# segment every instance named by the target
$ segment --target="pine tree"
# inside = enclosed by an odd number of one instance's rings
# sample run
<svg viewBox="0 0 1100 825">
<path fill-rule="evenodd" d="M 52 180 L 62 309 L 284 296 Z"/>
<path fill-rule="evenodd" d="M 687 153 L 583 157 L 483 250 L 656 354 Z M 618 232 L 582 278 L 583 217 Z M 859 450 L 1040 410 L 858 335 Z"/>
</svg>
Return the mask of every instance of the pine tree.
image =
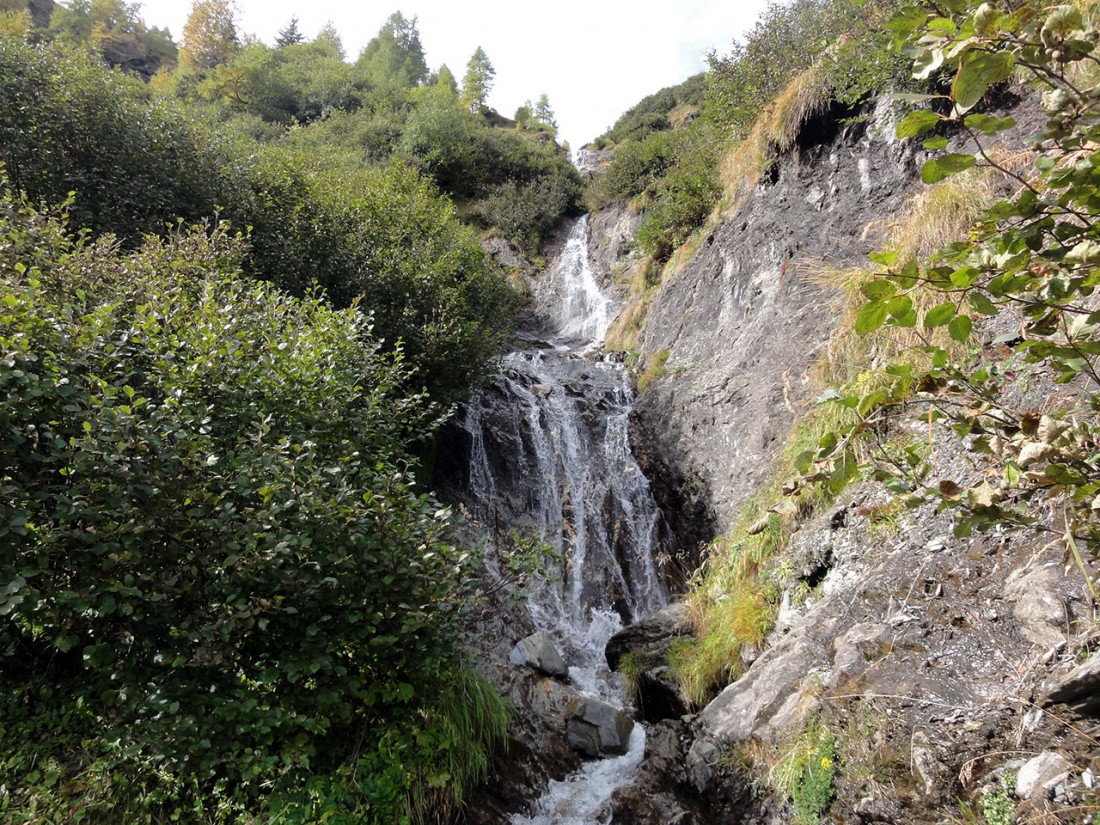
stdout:
<svg viewBox="0 0 1100 825">
<path fill-rule="evenodd" d="M 293 16 L 287 25 L 278 34 L 276 38 L 275 43 L 278 48 L 283 48 L 304 42 L 304 37 L 301 33 L 298 26 L 299 20 L 297 16 Z"/>
<path fill-rule="evenodd" d="M 188 68 L 209 69 L 229 61 L 238 51 L 239 43 L 234 22 L 234 9 L 229 0 L 195 0 L 189 17 L 183 28 L 180 59 Z"/>
<path fill-rule="evenodd" d="M 463 81 L 462 98 L 472 111 L 484 111 L 487 107 L 487 99 L 492 87 L 495 71 L 486 54 L 479 45 L 467 64 L 467 70 Z"/>
</svg>

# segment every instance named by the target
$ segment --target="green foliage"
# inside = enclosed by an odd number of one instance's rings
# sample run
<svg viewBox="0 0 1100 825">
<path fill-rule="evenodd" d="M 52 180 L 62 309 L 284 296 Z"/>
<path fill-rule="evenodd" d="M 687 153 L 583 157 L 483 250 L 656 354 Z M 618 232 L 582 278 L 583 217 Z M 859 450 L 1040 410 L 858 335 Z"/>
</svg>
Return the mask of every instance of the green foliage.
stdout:
<svg viewBox="0 0 1100 825">
<path fill-rule="evenodd" d="M 979 809 L 981 813 L 983 825 L 1012 825 L 1016 822 L 1015 805 L 1011 791 L 1008 787 L 1003 786 L 996 791 L 983 795 L 979 801 Z"/>
<path fill-rule="evenodd" d="M 356 68 L 365 74 L 373 85 L 391 85 L 404 88 L 410 88 L 425 83 L 428 77 L 428 69 L 419 35 L 417 18 L 408 19 L 399 11 L 391 15 L 375 37 L 365 47 L 356 64 Z"/>
<path fill-rule="evenodd" d="M 668 130 L 673 127 L 672 118 L 674 111 L 680 108 L 698 109 L 702 106 L 706 85 L 706 75 L 698 74 L 678 85 L 665 88 L 645 98 L 618 118 L 613 127 L 594 141 L 600 149 L 634 140 L 644 140 L 651 132 Z"/>
<path fill-rule="evenodd" d="M 448 542 L 449 512 L 414 488 L 408 444 L 430 433 L 436 418 L 424 397 L 407 394 L 400 353 L 385 355 L 358 309 L 336 310 L 312 296 L 297 299 L 238 275 L 245 246 L 224 228 L 182 230 L 125 254 L 109 241 L 71 240 L 63 223 L 5 196 L 0 202 L 0 397 L 0 663 L 6 690 L 4 722 L 24 735 L 4 737 L 0 766 L 32 768 L 30 744 L 61 755 L 87 741 L 87 755 L 104 773 L 163 778 L 164 793 L 133 787 L 131 797 L 146 805 L 193 803 L 211 812 L 223 795 L 252 810 L 268 794 L 296 796 L 315 770 L 341 764 L 344 742 L 362 740 L 365 752 L 408 752 L 399 775 L 385 762 L 367 763 L 365 802 L 350 781 L 342 791 L 374 821 L 391 822 L 392 805 L 416 813 L 458 803 L 453 793 L 485 773 L 489 749 L 504 729 L 504 707 L 484 682 L 457 666 L 452 645 L 470 558 Z M 61 757 L 48 796 L 61 804 L 87 790 Z M 8 791 L 17 807 L 45 789 L 30 773 Z M 53 738 L 54 722 L 77 736 Z"/>
<path fill-rule="evenodd" d="M 895 387 L 903 381 L 921 390 L 905 402 L 927 404 L 929 420 L 941 420 L 991 458 L 992 474 L 965 490 L 950 480 L 934 480 L 930 462 L 924 460 L 876 466 L 875 473 L 914 504 L 930 500 L 957 514 L 957 535 L 996 525 L 1036 525 L 1063 534 L 1067 544 L 1100 548 L 1097 400 L 1098 317 L 1091 304 L 1100 245 L 1093 217 L 1100 199 L 1098 182 L 1100 122 L 1095 106 L 1098 74 L 1094 54 L 1100 35 L 1072 5 L 1047 9 L 1025 2 L 1010 14 L 988 4 L 964 3 L 947 16 L 924 12 L 900 17 L 894 26 L 915 57 L 914 72 L 924 76 L 949 63 L 954 75 L 949 92 L 935 96 L 950 107 L 910 115 L 898 127 L 899 135 L 918 137 L 930 134 L 940 122 L 951 121 L 972 138 L 997 134 L 1014 125 L 1012 118 L 998 118 L 973 111 L 983 95 L 1015 69 L 1022 69 L 1041 90 L 1048 120 L 1031 174 L 1003 168 L 979 146 L 973 154 L 949 153 L 928 160 L 921 174 L 927 180 L 939 180 L 976 165 L 1004 172 L 1017 190 L 982 214 L 967 240 L 950 244 L 928 260 L 899 258 L 895 252 L 871 256 L 881 267 L 880 279 L 864 288 L 867 301 L 857 322 L 862 333 L 886 326 L 924 331 L 923 350 L 931 369 L 894 365 Z M 1044 411 L 1015 407 L 1004 402 L 1004 371 L 987 362 L 966 360 L 930 339 L 930 331 L 944 327 L 953 341 L 965 345 L 979 320 L 1010 313 L 1023 319 L 1019 334 L 999 339 L 1018 360 L 1045 365 L 1058 382 L 1078 384 L 1084 404 L 1078 410 Z M 1042 504 L 1054 494 L 1063 497 L 1065 524 L 1059 528 L 1037 522 Z M 912 299 L 916 290 L 931 291 L 940 299 L 920 307 Z"/>
<path fill-rule="evenodd" d="M 35 48 L 4 39 L 0 47 L 0 153 L 15 186 L 36 199 L 60 201 L 73 189 L 72 223 L 98 234 L 113 232 L 132 246 L 146 233 L 160 233 L 178 217 L 192 222 L 220 216 L 242 231 L 251 227 L 249 247 L 241 263 L 246 273 L 302 295 L 318 283 L 338 306 L 358 299 L 375 315 L 376 333 L 391 349 L 401 339 L 419 386 L 426 386 L 439 402 L 464 394 L 472 378 L 509 332 L 515 302 L 503 278 L 486 259 L 472 233 L 460 225 L 450 205 L 406 167 L 369 171 L 326 170 L 317 159 L 216 134 L 217 125 L 196 120 L 192 112 L 164 102 L 150 102 L 144 86 L 57 47 Z M 313 46 L 296 46 L 277 52 L 281 61 L 285 54 Z"/>
<path fill-rule="evenodd" d="M 778 792 L 790 798 L 794 809 L 794 822 L 800 825 L 816 825 L 820 820 L 820 815 L 827 811 L 835 795 L 834 782 L 837 770 L 837 743 L 835 735 L 819 720 L 814 719 L 806 728 L 801 735 L 786 748 L 778 763 L 773 767 L 769 779 Z"/>
<path fill-rule="evenodd" d="M 495 71 L 484 50 L 479 45 L 468 62 L 462 85 L 462 100 L 472 111 L 479 112 L 486 109 L 488 96 L 492 88 Z"/>
<path fill-rule="evenodd" d="M 901 61 L 889 51 L 890 36 L 883 24 L 893 10 L 903 5 L 897 0 L 874 0 L 863 4 L 845 0 L 795 0 L 791 3 L 771 2 L 750 32 L 725 57 L 711 53 L 704 115 L 742 139 L 763 110 L 795 77 L 818 61 L 825 61 L 835 101 L 848 105 L 861 102 L 868 94 L 901 79 Z"/>
</svg>

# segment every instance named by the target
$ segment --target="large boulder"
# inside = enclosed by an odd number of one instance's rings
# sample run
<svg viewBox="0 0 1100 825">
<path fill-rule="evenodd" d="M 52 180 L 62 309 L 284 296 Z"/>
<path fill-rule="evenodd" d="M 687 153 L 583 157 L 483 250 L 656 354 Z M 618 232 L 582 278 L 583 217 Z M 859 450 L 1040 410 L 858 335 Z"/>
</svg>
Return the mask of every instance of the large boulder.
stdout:
<svg viewBox="0 0 1100 825">
<path fill-rule="evenodd" d="M 539 631 L 519 641 L 513 649 L 510 655 L 510 660 L 513 664 L 530 667 L 548 675 L 563 678 L 568 676 L 568 670 L 566 665 L 551 639 L 546 633 Z"/>
<path fill-rule="evenodd" d="M 629 747 L 629 739 L 634 727 L 633 721 L 622 711 L 602 701 L 592 698 L 586 698 L 574 704 L 567 714 L 566 721 L 566 735 L 568 743 L 575 749 L 591 757 L 625 754 Z"/>
</svg>

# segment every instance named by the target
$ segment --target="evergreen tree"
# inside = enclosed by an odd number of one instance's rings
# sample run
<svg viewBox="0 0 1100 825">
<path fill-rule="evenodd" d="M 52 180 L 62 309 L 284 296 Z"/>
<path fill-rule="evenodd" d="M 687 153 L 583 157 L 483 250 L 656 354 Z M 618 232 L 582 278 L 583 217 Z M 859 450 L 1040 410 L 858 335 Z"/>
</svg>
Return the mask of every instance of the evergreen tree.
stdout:
<svg viewBox="0 0 1100 825">
<path fill-rule="evenodd" d="M 467 64 L 467 70 L 463 81 L 462 98 L 472 111 L 484 111 L 487 107 L 487 99 L 492 87 L 495 71 L 486 54 L 479 45 Z"/>
<path fill-rule="evenodd" d="M 304 42 L 304 37 L 301 33 L 298 26 L 299 21 L 297 16 L 293 16 L 287 25 L 278 33 L 275 43 L 278 48 L 283 48 Z"/>
<path fill-rule="evenodd" d="M 238 52 L 239 44 L 234 19 L 234 9 L 229 0 L 195 0 L 189 17 L 183 29 L 180 57 L 185 66 L 197 69 L 210 69 L 227 62 Z"/>
<path fill-rule="evenodd" d="M 532 116 L 538 127 L 550 132 L 552 135 L 556 135 L 558 126 L 552 109 L 549 102 L 547 94 L 543 93 L 539 98 L 532 111 Z"/>
<path fill-rule="evenodd" d="M 428 69 L 418 31 L 417 18 L 408 19 L 400 12 L 394 12 L 382 27 L 379 32 L 367 45 L 357 61 L 357 66 L 377 81 L 395 83 L 400 86 L 411 87 L 424 83 L 428 76 Z"/>
<path fill-rule="evenodd" d="M 447 90 L 452 96 L 457 96 L 458 92 L 458 88 L 457 81 L 452 71 L 444 63 L 438 71 L 435 85 L 439 88 Z"/>
<path fill-rule="evenodd" d="M 346 55 L 341 39 L 332 21 L 326 23 L 311 42 L 313 46 L 318 47 L 324 54 L 339 58 L 341 61 L 345 59 Z"/>
</svg>

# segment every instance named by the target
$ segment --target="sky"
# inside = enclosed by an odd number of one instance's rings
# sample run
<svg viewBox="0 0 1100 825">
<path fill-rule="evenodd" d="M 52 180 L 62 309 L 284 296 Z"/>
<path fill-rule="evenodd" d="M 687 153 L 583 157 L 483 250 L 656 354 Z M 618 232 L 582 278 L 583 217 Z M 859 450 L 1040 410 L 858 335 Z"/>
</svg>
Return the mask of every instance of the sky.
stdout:
<svg viewBox="0 0 1100 825">
<path fill-rule="evenodd" d="M 293 16 L 299 19 L 299 30 L 310 39 L 329 21 L 337 28 L 349 59 L 353 60 L 395 10 L 409 18 L 416 16 L 429 67 L 434 70 L 445 63 L 461 82 L 468 60 L 478 46 L 483 48 L 496 72 L 488 105 L 510 118 L 521 104 L 546 92 L 559 125 L 559 138 L 578 148 L 606 131 L 622 113 L 646 96 L 706 69 L 705 55 L 709 50 L 728 51 L 734 38 L 751 27 L 767 0 L 540 0 L 390 0 L 389 4 L 359 0 L 236 0 L 238 33 L 252 35 L 269 44 Z M 141 0 L 142 16 L 148 26 L 168 27 L 177 43 L 191 7 L 191 0 Z"/>
</svg>

